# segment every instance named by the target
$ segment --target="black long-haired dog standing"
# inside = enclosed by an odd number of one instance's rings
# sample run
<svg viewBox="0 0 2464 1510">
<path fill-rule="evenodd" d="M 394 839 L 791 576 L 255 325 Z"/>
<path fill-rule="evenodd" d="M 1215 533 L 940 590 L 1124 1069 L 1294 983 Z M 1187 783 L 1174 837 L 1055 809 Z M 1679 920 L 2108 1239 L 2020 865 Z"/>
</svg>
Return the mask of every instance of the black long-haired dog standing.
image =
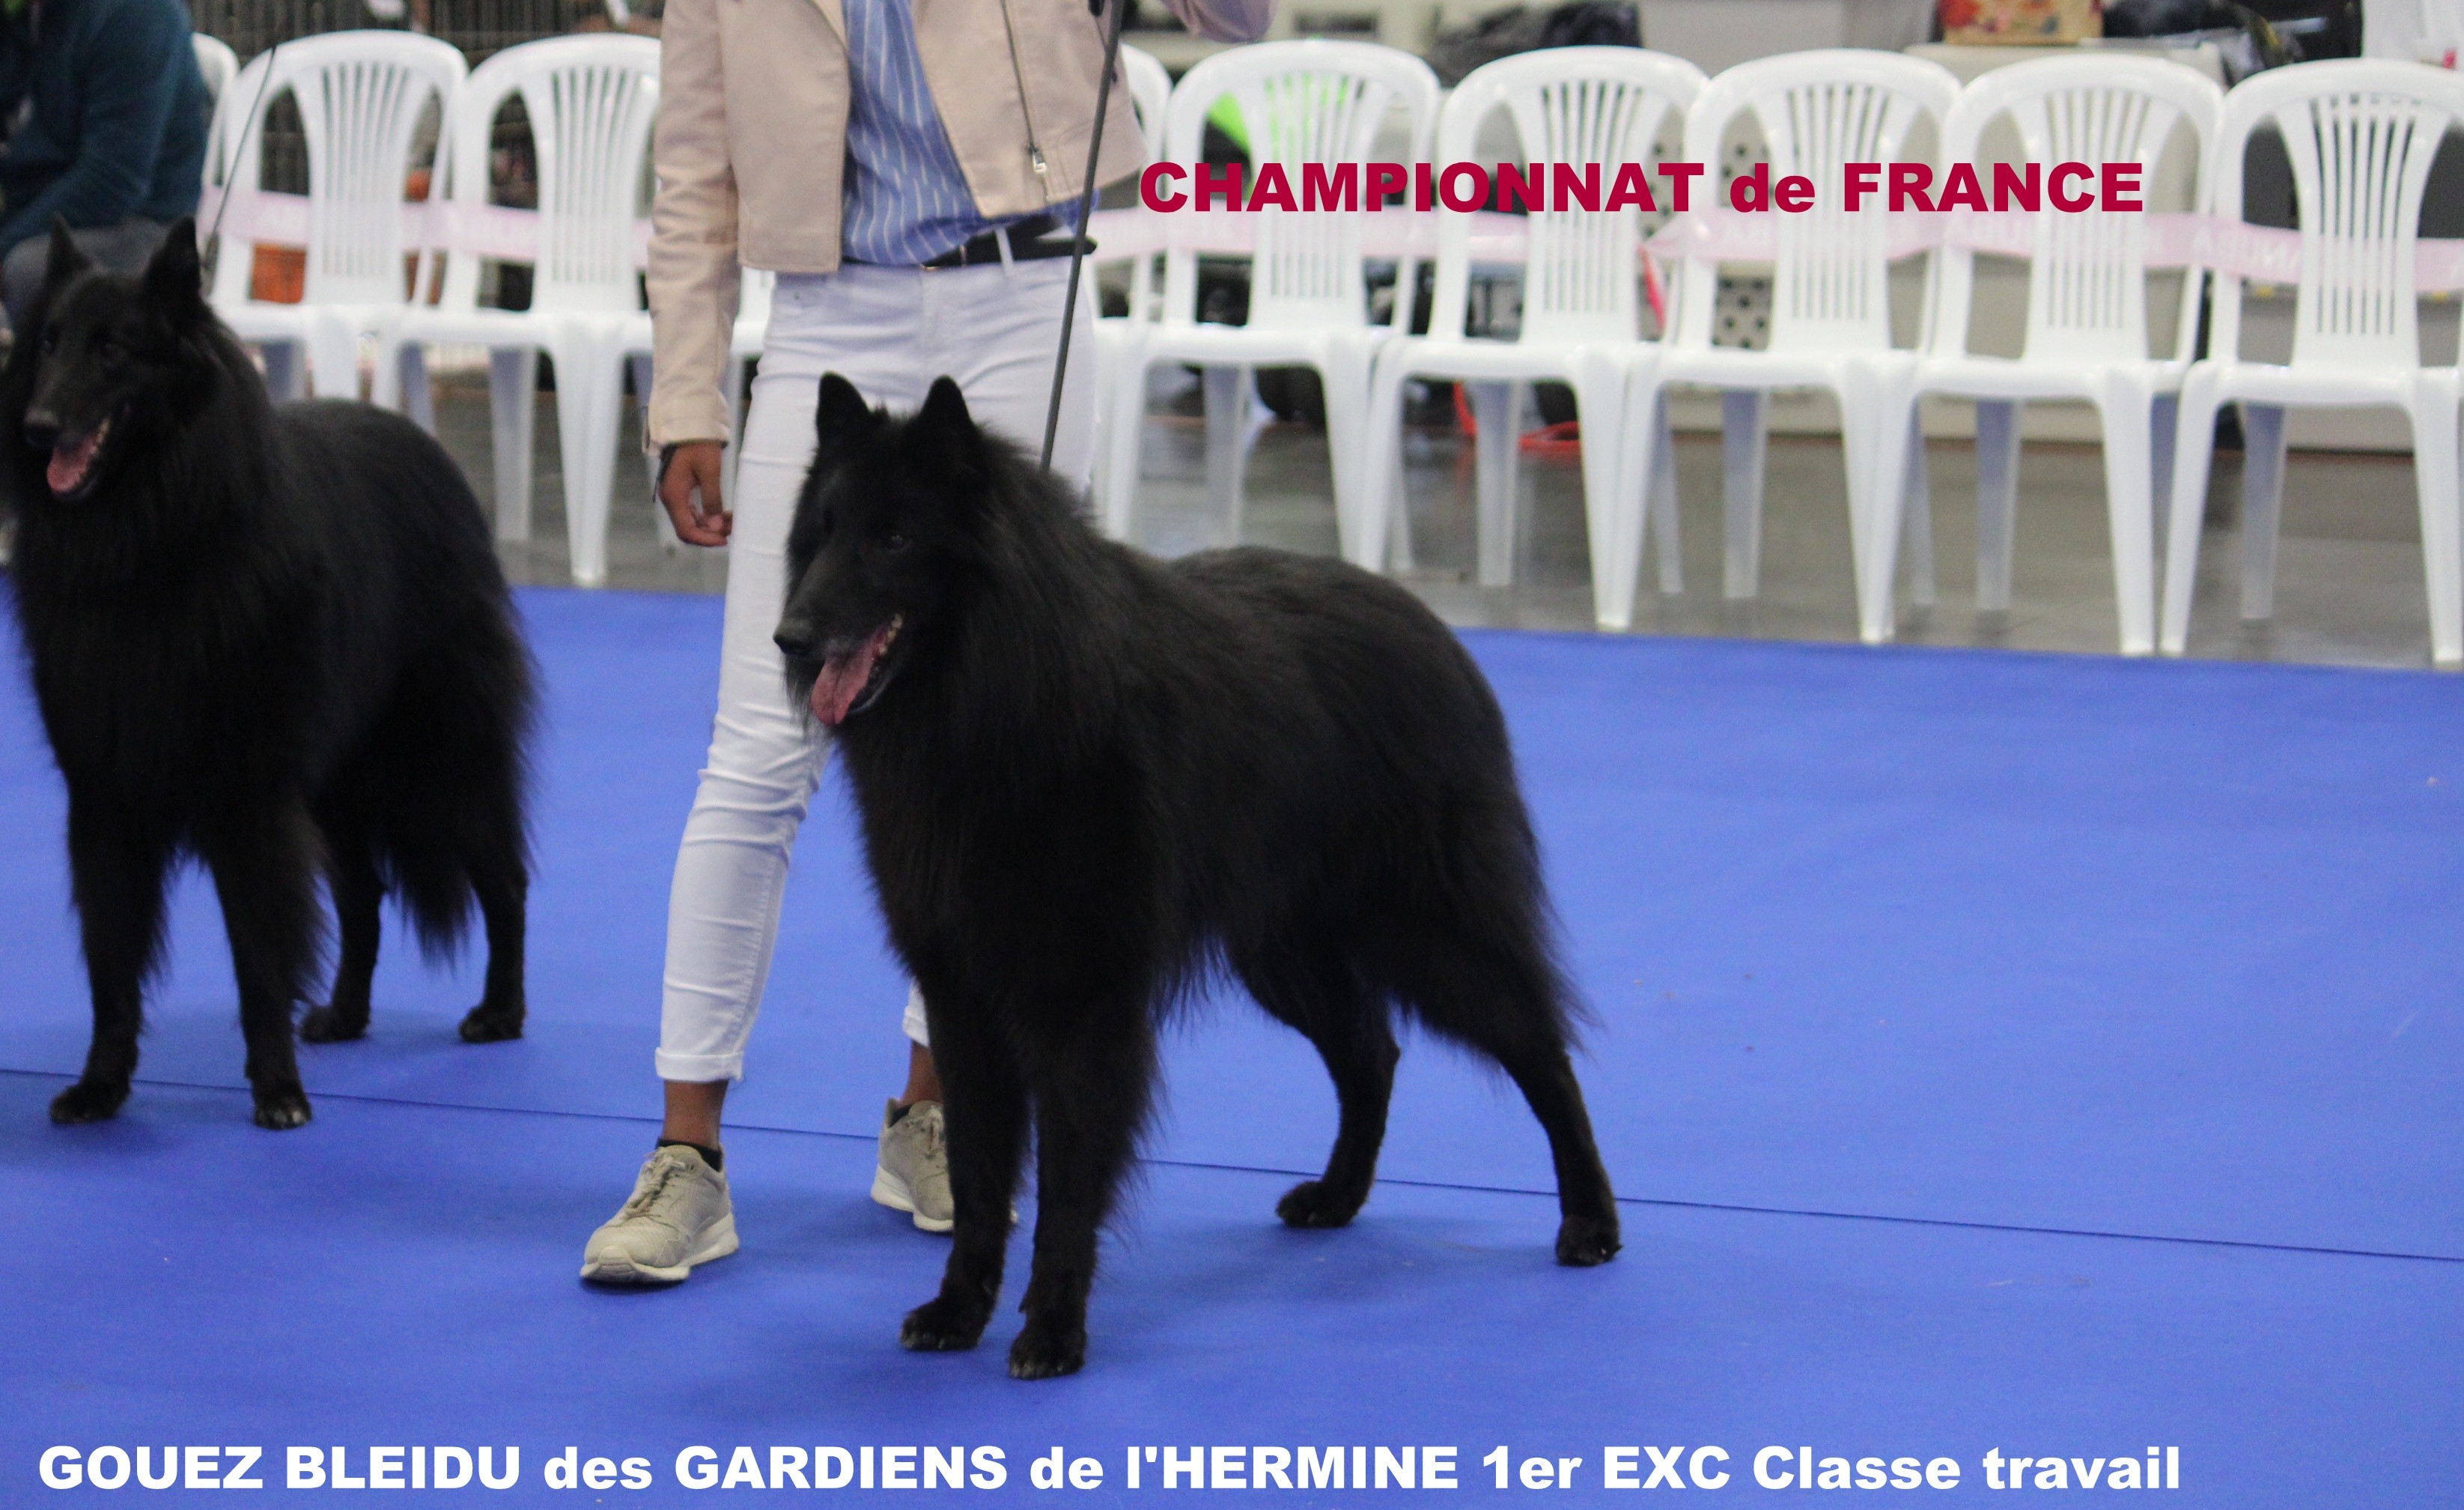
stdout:
<svg viewBox="0 0 2464 1510">
<path fill-rule="evenodd" d="M 1040 1210 L 1011 1373 L 1035 1379 L 1079 1368 L 1098 1237 L 1151 1104 L 1158 1018 L 1217 962 L 1318 1048 L 1338 1092 L 1339 1127 L 1325 1173 L 1284 1195 L 1277 1212 L 1295 1227 L 1342 1226 L 1371 1190 L 1397 1055 L 1391 1008 L 1497 1062 L 1519 1086 L 1550 1138 L 1560 1193 L 1559 1261 L 1595 1265 L 1618 1250 L 1618 1218 L 1568 1055 L 1571 993 L 1552 957 L 1536 850 L 1495 698 L 1453 634 L 1399 586 L 1338 562 L 1249 548 L 1162 563 L 1097 537 L 1054 480 L 972 423 L 957 386 L 944 378 L 913 419 L 892 422 L 834 374 L 819 389 L 819 452 L 789 536 L 790 591 L 778 635 L 795 690 L 844 749 L 888 930 L 925 996 L 945 1104 L 957 1226 L 939 1296 L 908 1315 L 901 1339 L 912 1349 L 962 1349 L 978 1343 L 1000 1291 L 1010 1207 L 1033 1121 Z"/>
<path fill-rule="evenodd" d="M 204 303 L 193 227 L 182 220 L 139 278 L 94 271 L 64 233 L 55 232 L 41 305 L 0 376 L 0 479 L 18 513 L 14 600 L 40 711 L 69 794 L 68 845 L 96 1019 L 84 1076 L 52 1103 L 59 1123 L 110 1118 L 129 1094 L 145 988 L 161 954 L 166 873 L 185 855 L 201 859 L 218 890 L 235 968 L 256 1123 L 280 1129 L 310 1118 L 292 1046 L 293 1009 L 309 992 L 325 930 L 316 880 L 322 866 L 339 913 L 341 952 L 328 1001 L 298 1025 L 311 1040 L 352 1039 L 366 1030 L 382 899 L 391 890 L 430 950 L 450 948 L 476 900 L 491 950 L 483 999 L 460 1025 L 470 1041 L 518 1037 L 524 1018 L 524 747 L 533 711 L 532 672 L 480 507 L 445 450 L 408 421 L 362 405 L 328 402 L 274 407 L 244 350 Z"/>
</svg>

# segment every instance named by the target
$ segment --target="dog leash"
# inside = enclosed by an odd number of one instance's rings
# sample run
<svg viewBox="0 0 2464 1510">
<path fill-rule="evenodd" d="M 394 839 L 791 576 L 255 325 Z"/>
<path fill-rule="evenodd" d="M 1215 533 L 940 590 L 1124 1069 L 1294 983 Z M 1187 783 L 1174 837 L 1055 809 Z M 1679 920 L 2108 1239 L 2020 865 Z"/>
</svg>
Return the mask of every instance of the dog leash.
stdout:
<svg viewBox="0 0 2464 1510">
<path fill-rule="evenodd" d="M 264 55 L 266 66 L 254 98 L 241 121 L 237 138 L 228 146 L 232 161 L 228 164 L 217 164 L 224 167 L 221 196 L 216 205 L 213 220 L 199 239 L 200 249 L 213 241 L 233 195 L 232 179 L 236 169 L 238 154 L 249 146 L 249 133 L 254 125 L 272 83 L 276 56 L 280 44 L 276 42 L 268 47 Z"/>
<path fill-rule="evenodd" d="M 1040 465 L 1050 468 L 1060 417 L 1064 383 L 1070 347 L 1089 220 L 1096 196 L 1096 178 L 1110 95 L 1116 69 L 1124 18 L 1130 0 L 1111 0 L 1104 59 L 1097 96 L 1087 169 L 1081 184 L 1084 191 L 1079 209 Z M 1106 0 L 1089 0 L 1090 11 L 1100 17 L 1107 11 Z"/>
</svg>

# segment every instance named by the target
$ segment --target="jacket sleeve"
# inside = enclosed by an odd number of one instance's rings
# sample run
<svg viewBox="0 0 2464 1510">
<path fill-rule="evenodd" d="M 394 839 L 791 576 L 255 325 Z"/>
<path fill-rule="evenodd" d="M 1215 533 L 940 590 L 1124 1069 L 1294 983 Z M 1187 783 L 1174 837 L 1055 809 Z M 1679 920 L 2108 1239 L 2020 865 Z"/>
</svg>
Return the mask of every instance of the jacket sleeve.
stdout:
<svg viewBox="0 0 2464 1510">
<path fill-rule="evenodd" d="M 1192 33 L 1214 40 L 1237 43 L 1254 42 L 1264 37 L 1273 18 L 1274 0 L 1165 0 L 1173 14 Z"/>
<path fill-rule="evenodd" d="M 43 233 L 57 215 L 75 230 L 108 226 L 129 217 L 146 194 L 174 104 L 180 96 L 176 67 L 192 63 L 187 37 L 174 32 L 175 15 L 153 7 L 123 7 L 110 21 L 83 37 L 77 50 L 79 118 L 74 131 L 78 150 L 74 165 L 11 213 L 0 230 L 0 249 Z"/>
<path fill-rule="evenodd" d="M 653 384 L 645 435 L 649 447 L 730 437 L 723 389 L 741 278 L 737 254 L 737 197 L 729 142 L 716 0 L 670 0 L 663 19 L 661 98 L 653 152 L 656 186 L 646 280 L 653 327 Z"/>
</svg>

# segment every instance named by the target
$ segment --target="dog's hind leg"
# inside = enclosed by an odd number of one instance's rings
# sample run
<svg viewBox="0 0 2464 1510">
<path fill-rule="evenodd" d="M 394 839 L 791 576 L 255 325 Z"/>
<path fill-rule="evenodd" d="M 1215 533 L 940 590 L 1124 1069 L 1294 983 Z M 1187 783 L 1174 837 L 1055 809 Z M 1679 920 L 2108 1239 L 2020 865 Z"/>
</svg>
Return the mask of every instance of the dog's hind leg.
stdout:
<svg viewBox="0 0 2464 1510">
<path fill-rule="evenodd" d="M 294 801 L 263 809 L 199 837 L 199 848 L 212 875 L 223 910 L 239 988 L 241 1024 L 247 1046 L 246 1073 L 252 1084 L 256 1125 L 273 1129 L 294 1128 L 311 1120 L 311 1108 L 298 1078 L 291 1016 L 314 963 L 322 918 L 314 884 L 315 832 L 305 807 Z"/>
<path fill-rule="evenodd" d="M 164 933 L 164 895 L 168 847 L 129 832 L 113 813 L 114 803 L 71 797 L 68 844 L 89 978 L 95 1024 L 82 1078 L 54 1099 L 49 1113 L 56 1124 L 98 1122 L 114 1116 L 127 1097 L 138 1059 L 143 988 L 160 959 Z"/>
<path fill-rule="evenodd" d="M 484 924 L 489 954 L 482 1000 L 463 1018 L 458 1034 L 468 1043 L 491 1042 L 521 1038 L 526 1018 L 525 960 L 527 874 L 517 853 L 491 856 L 473 870 L 473 883 Z M 517 839 L 517 819 L 513 824 Z"/>
<path fill-rule="evenodd" d="M 1030 1280 L 1020 1304 L 1027 1322 L 1010 1350 L 1009 1370 L 1014 1378 L 1035 1380 L 1075 1372 L 1085 1364 L 1087 1305 L 1097 1263 L 1098 1236 L 1133 1157 L 1154 1074 L 1154 1040 L 1140 1006 L 1097 1015 L 1074 1025 L 1066 1043 L 1046 1043 L 1030 1050 L 1038 1150 L 1038 1211 Z"/>
<path fill-rule="evenodd" d="M 1485 930 L 1429 929 L 1398 955 L 1407 962 L 1397 991 L 1431 1027 L 1491 1057 L 1516 1084 L 1548 1136 L 1559 1192 L 1562 1222 L 1555 1244 L 1559 1263 L 1583 1267 L 1605 1262 L 1620 1248 L 1618 1215 L 1578 1083 L 1571 1065 L 1557 977 L 1535 939 L 1500 936 L 1512 930 L 1493 916 Z"/>
<path fill-rule="evenodd" d="M 1236 971 L 1263 1008 L 1308 1038 L 1319 1053 L 1333 1083 L 1339 1104 L 1339 1127 L 1322 1176 L 1295 1186 L 1281 1198 L 1275 1211 L 1284 1223 L 1300 1228 L 1334 1228 L 1349 1224 L 1370 1193 L 1385 1131 L 1396 1063 L 1399 1057 L 1384 1001 L 1342 959 L 1321 957 L 1311 962 L 1271 955 L 1236 961 Z"/>
<path fill-rule="evenodd" d="M 298 1036 L 308 1042 L 355 1040 L 365 1033 L 369 1021 L 373 975 L 377 965 L 381 935 L 384 888 L 364 832 L 330 821 L 324 825 L 328 845 L 328 879 L 339 921 L 340 955 L 325 1006 L 311 1009 L 299 1021 Z"/>
<path fill-rule="evenodd" d="M 944 1127 L 953 1199 L 953 1245 L 938 1294 L 905 1317 L 900 1341 L 909 1350 L 961 1350 L 976 1347 L 1000 1295 L 1011 1224 L 1010 1215 L 1024 1153 L 1028 1112 L 1024 1086 L 1006 1046 L 995 1040 L 983 1014 L 946 1012 L 937 1003 L 953 995 L 946 986 L 937 996 L 929 983 L 926 989 L 935 1067 L 943 1087 Z"/>
</svg>

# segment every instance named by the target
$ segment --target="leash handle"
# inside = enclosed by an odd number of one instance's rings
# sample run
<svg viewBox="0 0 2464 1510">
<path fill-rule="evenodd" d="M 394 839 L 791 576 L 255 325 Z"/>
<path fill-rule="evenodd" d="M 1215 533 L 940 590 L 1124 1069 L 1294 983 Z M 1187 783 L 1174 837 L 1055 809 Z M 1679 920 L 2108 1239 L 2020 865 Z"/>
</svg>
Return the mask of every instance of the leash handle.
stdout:
<svg viewBox="0 0 2464 1510">
<path fill-rule="evenodd" d="M 1086 235 L 1096 195 L 1096 178 L 1110 96 L 1115 72 L 1128 0 L 1111 0 L 1105 55 L 1097 97 L 1086 173 L 1082 181 L 1083 195 L 1079 209 L 1040 464 L 1048 470 L 1054 451 L 1083 264 L 1088 244 Z M 1101 12 L 1107 0 L 1089 0 L 1091 10 Z"/>
</svg>

